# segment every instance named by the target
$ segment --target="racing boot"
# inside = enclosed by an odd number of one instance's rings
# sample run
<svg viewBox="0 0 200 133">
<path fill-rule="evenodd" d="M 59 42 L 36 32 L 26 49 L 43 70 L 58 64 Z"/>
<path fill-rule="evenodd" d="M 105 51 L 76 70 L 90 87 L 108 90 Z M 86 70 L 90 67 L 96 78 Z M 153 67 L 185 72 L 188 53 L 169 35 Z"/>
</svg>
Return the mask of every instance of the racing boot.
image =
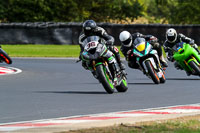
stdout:
<svg viewBox="0 0 200 133">
<path fill-rule="evenodd" d="M 125 70 L 125 66 L 122 62 L 120 58 L 120 56 L 119 52 L 114 52 L 116 59 L 117 62 L 120 68 L 120 70 Z"/>
<path fill-rule="evenodd" d="M 122 62 L 120 58 L 120 56 L 119 52 L 117 53 L 115 53 L 117 64 L 118 62 L 119 67 L 123 74 L 127 75 L 127 73 L 125 71 L 125 66 Z"/>
<path fill-rule="evenodd" d="M 125 70 L 126 67 L 125 66 L 121 61 L 119 64 L 118 62 L 120 70 Z"/>
<path fill-rule="evenodd" d="M 120 70 L 119 69 L 116 63 L 111 63 L 113 64 L 110 64 L 112 68 L 111 72 L 113 76 L 113 82 L 115 86 L 118 84 L 117 75 L 118 75 Z"/>
<path fill-rule="evenodd" d="M 163 55 L 161 55 L 160 58 L 160 63 L 161 63 L 163 67 L 168 67 L 168 65 L 166 61 L 165 60 Z"/>
</svg>

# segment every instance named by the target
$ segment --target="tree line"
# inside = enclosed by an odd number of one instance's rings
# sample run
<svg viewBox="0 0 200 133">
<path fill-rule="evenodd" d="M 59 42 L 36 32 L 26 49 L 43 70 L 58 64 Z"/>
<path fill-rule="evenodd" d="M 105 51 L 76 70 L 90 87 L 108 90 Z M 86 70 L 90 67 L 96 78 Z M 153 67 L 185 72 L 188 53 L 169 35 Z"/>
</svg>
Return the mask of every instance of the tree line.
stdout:
<svg viewBox="0 0 200 133">
<path fill-rule="evenodd" d="M 98 22 L 105 22 L 128 23 L 132 23 L 136 22 L 141 23 L 158 23 L 181 24 L 199 24 L 200 18 L 200 0 L 94 0 L 34 0 L 0 0 L 0 22 L 50 22 L 48 21 L 57 22 L 81 22 L 88 19 L 92 19 Z"/>
</svg>

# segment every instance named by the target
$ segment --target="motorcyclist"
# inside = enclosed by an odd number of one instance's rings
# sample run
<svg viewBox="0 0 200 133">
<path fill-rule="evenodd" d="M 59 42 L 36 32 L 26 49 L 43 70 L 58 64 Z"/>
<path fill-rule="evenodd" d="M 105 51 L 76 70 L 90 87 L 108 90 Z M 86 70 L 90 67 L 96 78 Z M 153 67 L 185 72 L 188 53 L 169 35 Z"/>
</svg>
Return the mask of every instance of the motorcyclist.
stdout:
<svg viewBox="0 0 200 133">
<path fill-rule="evenodd" d="M 180 34 L 182 33 L 177 34 L 176 30 L 173 28 L 169 28 L 166 32 L 166 40 L 163 45 L 164 47 L 164 49 L 167 55 L 167 59 L 172 62 L 174 61 L 173 56 L 173 51 L 167 48 L 169 47 L 171 48 L 178 43 L 183 42 L 190 44 L 200 55 L 200 50 L 199 52 L 197 44 L 195 44 L 194 40 L 185 36 L 186 35 Z M 174 66 L 178 69 L 182 69 L 178 63 L 176 62 L 175 61 Z"/>
<path fill-rule="evenodd" d="M 88 36 L 92 36 L 94 35 L 98 36 L 106 41 L 106 46 L 107 46 L 109 50 L 107 51 L 106 55 L 108 59 L 115 56 L 115 58 L 112 58 L 112 61 L 109 61 L 109 63 L 113 63 L 115 67 L 116 67 L 116 63 L 118 63 L 121 70 L 125 70 L 125 68 L 120 59 L 120 55 L 118 49 L 113 45 L 114 43 L 114 38 L 112 36 L 108 35 L 106 31 L 101 27 L 97 26 L 96 22 L 92 20 L 86 20 L 83 24 L 82 26 L 83 30 L 81 33 L 79 37 L 79 41 L 80 47 L 81 48 L 80 55 L 81 55 L 84 50 L 83 42 L 85 38 L 86 39 Z M 88 69 L 85 61 L 83 59 L 82 61 L 82 66 L 86 69 Z M 117 68 L 114 69 L 118 70 L 117 69 Z M 116 61 L 115 59 L 116 58 Z"/>
<path fill-rule="evenodd" d="M 133 47 L 133 43 L 135 39 L 139 37 L 143 38 L 151 44 L 152 44 L 153 48 L 156 50 L 157 50 L 159 58 L 160 58 L 160 61 L 163 66 L 163 67 L 167 67 L 168 65 L 164 58 L 162 53 L 162 49 L 159 43 L 158 44 L 158 39 L 152 35 L 144 35 L 140 33 L 137 32 L 133 34 L 129 34 L 131 33 L 127 31 L 122 31 L 119 36 L 119 38 L 121 42 L 121 44 L 122 44 L 120 49 L 124 55 L 126 59 L 128 62 L 128 66 L 132 68 L 138 69 L 139 67 L 139 66 L 136 62 L 136 55 L 135 57 L 132 53 Z"/>
</svg>

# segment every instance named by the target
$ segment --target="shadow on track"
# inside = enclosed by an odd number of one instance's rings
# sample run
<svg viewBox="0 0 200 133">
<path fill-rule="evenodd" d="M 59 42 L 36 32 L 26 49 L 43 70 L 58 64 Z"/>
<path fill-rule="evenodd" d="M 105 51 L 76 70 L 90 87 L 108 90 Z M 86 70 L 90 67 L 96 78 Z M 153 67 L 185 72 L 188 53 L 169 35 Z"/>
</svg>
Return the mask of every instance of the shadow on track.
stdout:
<svg viewBox="0 0 200 133">
<path fill-rule="evenodd" d="M 200 80 L 200 78 L 166 78 L 166 80 Z"/>
<path fill-rule="evenodd" d="M 108 94 L 105 92 L 96 92 L 98 91 L 93 92 L 89 91 L 91 92 L 81 91 L 37 91 L 34 93 L 50 93 L 63 94 Z"/>
<path fill-rule="evenodd" d="M 158 84 L 152 83 L 128 83 L 128 85 L 156 85 Z"/>
</svg>

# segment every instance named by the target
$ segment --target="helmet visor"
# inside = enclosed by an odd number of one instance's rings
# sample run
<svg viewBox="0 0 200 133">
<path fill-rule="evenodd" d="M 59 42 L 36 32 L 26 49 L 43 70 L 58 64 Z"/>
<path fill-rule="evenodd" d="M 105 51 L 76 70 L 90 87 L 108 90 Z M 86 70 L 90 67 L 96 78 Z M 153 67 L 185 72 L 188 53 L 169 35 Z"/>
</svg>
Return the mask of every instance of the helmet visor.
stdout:
<svg viewBox="0 0 200 133">
<path fill-rule="evenodd" d="M 177 36 L 167 36 L 168 41 L 173 42 L 175 41 L 176 37 Z"/>
<path fill-rule="evenodd" d="M 132 39 L 130 35 L 130 37 L 128 39 L 122 42 L 124 45 L 129 45 L 130 44 Z"/>
</svg>

